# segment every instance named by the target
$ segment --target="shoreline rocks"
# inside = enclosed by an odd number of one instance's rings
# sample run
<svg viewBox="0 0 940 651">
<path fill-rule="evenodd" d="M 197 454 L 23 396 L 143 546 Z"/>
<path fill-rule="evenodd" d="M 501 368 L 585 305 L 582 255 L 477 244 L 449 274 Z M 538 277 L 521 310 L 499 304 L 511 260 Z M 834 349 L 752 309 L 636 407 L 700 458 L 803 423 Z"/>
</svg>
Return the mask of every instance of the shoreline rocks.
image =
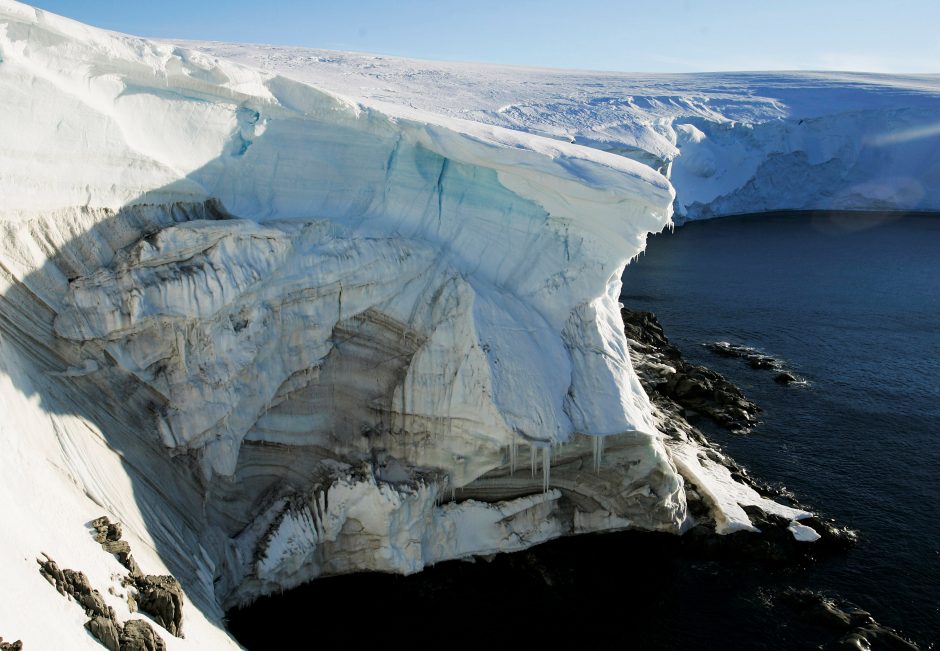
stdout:
<svg viewBox="0 0 940 651">
<path fill-rule="evenodd" d="M 741 359 L 747 362 L 750 367 L 755 370 L 766 370 L 775 372 L 773 381 L 781 385 L 803 384 L 807 382 L 787 369 L 783 361 L 761 352 L 751 347 L 721 341 L 702 344 L 705 348 L 717 355 L 724 357 Z"/>
<path fill-rule="evenodd" d="M 748 485 L 764 496 L 798 506 L 791 496 L 753 477 L 731 458 L 725 455 L 700 432 L 686 420 L 681 408 L 691 408 L 733 431 L 740 431 L 740 421 L 729 426 L 722 415 L 722 396 L 743 396 L 739 389 L 712 370 L 684 362 L 678 349 L 670 343 L 654 314 L 623 309 L 622 313 L 635 365 L 646 390 L 658 408 L 668 414 L 674 426 L 686 429 L 699 440 L 713 459 L 728 468 L 735 479 Z M 693 558 L 758 562 L 784 566 L 815 561 L 821 555 L 846 553 L 857 541 L 857 532 L 816 516 L 792 522 L 754 507 L 743 507 L 760 533 L 742 531 L 719 536 L 708 519 L 708 507 L 694 485 L 686 484 L 690 513 L 700 522 L 680 537 L 679 549 Z M 888 651 L 910 651 L 920 648 L 895 630 L 877 623 L 869 613 L 851 604 L 839 602 L 821 593 L 791 587 L 780 593 L 781 601 L 803 618 L 816 619 L 831 640 L 821 648 L 837 651 L 884 649 Z M 773 381 L 782 384 L 805 382 L 785 369 L 782 362 L 747 347 L 721 342 L 705 346 L 721 356 L 744 358 L 753 369 L 778 371 Z M 695 390 L 683 393 L 675 390 L 682 382 L 688 383 L 697 381 Z M 703 404 L 689 403 L 688 394 L 703 396 Z M 754 415 L 760 408 L 751 403 Z"/>
<path fill-rule="evenodd" d="M 759 561 L 775 565 L 787 565 L 813 562 L 821 556 L 844 553 L 857 542 L 857 534 L 853 531 L 815 517 L 798 521 L 799 525 L 807 528 L 811 538 L 799 539 L 793 535 L 792 524 L 789 520 L 771 514 L 767 514 L 754 507 L 744 507 L 759 533 L 741 531 L 721 536 L 706 524 L 696 525 L 682 536 L 682 544 L 688 550 L 710 559 Z"/>
<path fill-rule="evenodd" d="M 703 366 L 694 365 L 684 361 L 680 352 L 668 339 L 656 316 L 650 312 L 635 311 L 624 307 L 621 311 L 626 335 L 629 339 L 633 363 L 643 385 L 656 407 L 668 417 L 669 427 L 679 429 L 695 439 L 713 461 L 727 467 L 733 479 L 752 488 L 762 496 L 802 509 L 792 496 L 757 479 L 713 443 L 687 420 L 684 410 L 691 409 L 709 418 L 717 424 L 738 433 L 755 422 L 760 408 L 746 398 L 741 390 L 719 374 Z M 763 511 L 757 507 L 743 507 L 759 533 L 745 531 L 724 535 L 717 534 L 709 515 L 709 508 L 699 489 L 686 480 L 686 493 L 690 512 L 698 523 L 682 536 L 683 545 L 710 557 L 741 558 L 779 563 L 809 561 L 821 554 L 840 553 L 852 547 L 858 538 L 856 532 L 815 516 L 795 522 Z"/>
<path fill-rule="evenodd" d="M 655 392 L 672 400 L 685 409 L 689 409 L 701 414 L 721 426 L 736 432 L 746 432 L 758 423 L 758 415 L 761 410 L 753 401 L 748 400 L 741 390 L 718 373 L 703 366 L 692 364 L 684 360 L 676 347 L 670 343 L 654 313 L 632 310 L 623 306 L 621 313 L 627 338 L 641 345 L 631 347 L 648 359 L 636 369 L 645 390 L 651 395 Z"/>
<path fill-rule="evenodd" d="M 781 602 L 800 616 L 817 624 L 828 631 L 831 638 L 830 642 L 821 648 L 837 651 L 855 651 L 873 649 L 884 651 L 915 651 L 920 647 L 905 638 L 896 630 L 879 624 L 870 613 L 848 602 L 828 596 L 823 593 L 810 590 L 789 588 L 778 594 Z"/>
</svg>

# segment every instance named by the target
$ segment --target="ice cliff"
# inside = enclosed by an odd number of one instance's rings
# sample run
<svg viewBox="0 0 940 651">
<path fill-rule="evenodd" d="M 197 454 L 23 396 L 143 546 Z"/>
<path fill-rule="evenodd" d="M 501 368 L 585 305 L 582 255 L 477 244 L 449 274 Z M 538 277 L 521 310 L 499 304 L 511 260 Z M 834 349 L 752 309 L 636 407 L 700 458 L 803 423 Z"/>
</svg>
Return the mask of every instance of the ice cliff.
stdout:
<svg viewBox="0 0 940 651">
<path fill-rule="evenodd" d="M 0 447 L 0 508 L 12 526 L 0 542 L 0 581 L 25 597 L 0 600 L 0 633 L 53 648 L 95 648 L 92 638 L 75 638 L 82 616 L 42 582 L 33 560 L 40 551 L 85 571 L 96 585 L 114 587 L 118 562 L 102 553 L 85 526 L 103 511 L 123 525 L 140 564 L 178 576 L 190 602 L 185 639 L 168 639 L 169 648 L 217 648 L 233 644 L 220 625 L 223 607 L 323 575 L 366 569 L 410 573 L 437 561 L 523 548 L 565 534 L 631 528 L 679 532 L 689 525 L 685 488 L 690 481 L 709 501 L 719 532 L 753 528 L 742 506 L 752 504 L 792 519 L 808 515 L 764 500 L 681 435 L 668 439 L 634 372 L 618 308 L 621 271 L 652 233 L 669 226 L 676 195 L 664 172 L 685 158 L 701 179 L 722 177 L 730 155 L 757 140 L 735 141 L 743 127 L 729 121 L 626 123 L 590 138 L 507 123 L 404 103 L 350 99 L 313 65 L 302 76 L 252 69 L 205 52 L 104 32 L 7 0 L 0 0 L 0 197 Z M 703 180 L 693 196 L 714 212 L 724 210 Z M 117 590 L 105 597 L 122 614 L 128 611 Z M 933 206 L 935 187 L 917 199 Z"/>
<path fill-rule="evenodd" d="M 421 61 L 385 56 L 269 46 L 193 43 L 200 50 L 316 84 L 377 106 L 402 105 L 568 141 L 633 158 L 668 174 L 676 190 L 676 221 L 775 210 L 838 209 L 867 210 L 939 210 L 940 199 L 940 75 L 894 75 L 818 72 L 766 73 L 638 74 L 532 69 L 493 65 Z"/>
</svg>

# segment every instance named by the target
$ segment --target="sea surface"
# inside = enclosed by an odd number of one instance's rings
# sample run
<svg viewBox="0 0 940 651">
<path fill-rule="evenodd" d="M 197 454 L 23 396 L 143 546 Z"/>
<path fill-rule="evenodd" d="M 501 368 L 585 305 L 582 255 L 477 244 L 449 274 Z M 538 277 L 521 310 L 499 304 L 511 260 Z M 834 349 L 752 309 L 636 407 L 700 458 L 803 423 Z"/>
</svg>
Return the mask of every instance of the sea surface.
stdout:
<svg viewBox="0 0 940 651">
<path fill-rule="evenodd" d="M 513 640 L 601 642 L 613 634 L 628 649 L 808 649 L 832 642 L 829 630 L 795 616 L 777 596 L 786 587 L 816 589 L 869 610 L 880 623 L 897 629 L 926 648 L 940 639 L 940 216 L 791 214 L 727 218 L 689 224 L 650 239 L 647 252 L 625 270 L 622 302 L 632 308 L 653 311 L 687 359 L 723 373 L 763 408 L 761 424 L 748 435 L 732 434 L 701 421 L 695 422 L 755 476 L 792 492 L 802 504 L 859 532 L 859 542 L 852 550 L 799 566 L 770 566 L 751 561 L 718 561 L 691 554 L 670 535 L 635 533 L 588 536 L 557 541 L 517 554 L 495 556 L 491 561 L 443 563 L 411 578 L 370 574 L 324 579 L 229 613 L 232 631 L 250 649 L 275 648 L 313 628 L 320 639 L 347 639 L 346 616 L 359 617 L 363 625 L 353 633 L 356 643 L 500 646 Z M 716 340 L 746 345 L 777 358 L 806 384 L 780 386 L 769 371 L 752 369 L 742 360 L 716 356 L 702 345 Z M 513 633 L 499 634 L 504 623 Z"/>
<path fill-rule="evenodd" d="M 650 239 L 646 254 L 623 275 L 623 302 L 631 307 L 655 312 L 686 357 L 723 373 L 764 409 L 761 425 L 749 436 L 732 436 L 709 430 L 736 459 L 764 479 L 786 485 L 803 502 L 859 531 L 859 545 L 843 559 L 814 568 L 806 580 L 856 601 L 883 621 L 923 640 L 940 641 L 940 215 L 778 214 L 746 216 L 694 223 Z M 808 386 L 776 386 L 769 372 L 750 369 L 742 360 L 717 357 L 701 345 L 718 340 L 750 346 L 782 359 Z"/>
</svg>

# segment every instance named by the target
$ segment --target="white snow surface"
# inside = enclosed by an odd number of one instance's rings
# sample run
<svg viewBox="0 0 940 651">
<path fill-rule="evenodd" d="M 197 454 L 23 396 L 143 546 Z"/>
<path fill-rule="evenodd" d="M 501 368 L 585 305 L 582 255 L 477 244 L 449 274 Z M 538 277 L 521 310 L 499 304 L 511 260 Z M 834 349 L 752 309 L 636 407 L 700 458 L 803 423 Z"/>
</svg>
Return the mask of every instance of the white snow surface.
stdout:
<svg viewBox="0 0 940 651">
<path fill-rule="evenodd" d="M 326 574 L 363 570 L 413 572 L 441 560 L 519 549 L 565 534 L 631 528 L 680 532 L 688 527 L 683 476 L 705 493 L 721 532 L 750 528 L 744 504 L 797 519 L 809 514 L 777 506 L 734 481 L 721 464 L 709 464 L 692 441 L 666 443 L 630 360 L 617 303 L 623 266 L 643 250 L 647 234 L 670 226 L 674 203 L 689 218 L 775 207 L 937 208 L 937 79 L 814 75 L 630 76 L 422 62 L 351 54 L 219 44 L 172 45 L 98 30 L 9 0 L 0 0 L 0 197 L 0 506 L 10 529 L 0 540 L 0 635 L 36 648 L 99 648 L 81 628 L 85 616 L 41 579 L 34 558 L 44 551 L 66 568 L 85 571 L 123 620 L 132 616 L 120 596 L 120 566 L 92 540 L 85 523 L 102 514 L 122 522 L 136 559 L 147 573 L 173 572 L 187 592 L 183 640 L 162 633 L 171 649 L 237 647 L 221 627 L 223 607 Z M 887 166 L 897 173 L 886 186 L 873 177 Z M 523 447 L 532 471 L 515 468 Z"/>
<path fill-rule="evenodd" d="M 891 75 L 835 72 L 648 74 L 541 69 L 470 63 L 435 62 L 377 55 L 275 46 L 199 42 L 188 44 L 204 53 L 233 60 L 298 79 L 378 107 L 406 107 L 537 134 L 635 158 L 669 175 L 677 194 L 677 221 L 776 210 L 839 209 L 868 210 L 940 210 L 940 75 Z"/>
</svg>

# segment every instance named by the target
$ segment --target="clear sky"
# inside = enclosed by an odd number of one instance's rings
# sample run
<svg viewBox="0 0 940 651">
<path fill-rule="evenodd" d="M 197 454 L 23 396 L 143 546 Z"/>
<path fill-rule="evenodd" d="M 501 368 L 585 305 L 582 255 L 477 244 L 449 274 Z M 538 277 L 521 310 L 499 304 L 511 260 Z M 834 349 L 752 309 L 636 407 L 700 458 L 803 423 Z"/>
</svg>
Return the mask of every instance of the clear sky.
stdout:
<svg viewBox="0 0 940 651">
<path fill-rule="evenodd" d="M 97 26 L 143 36 L 276 44 L 380 53 L 421 58 L 624 71 L 679 72 L 722 70 L 778 70 L 813 69 L 940 73 L 940 0 L 674 0 L 668 1 L 560 0 L 158 0 L 37 0 L 31 4 Z"/>
</svg>

